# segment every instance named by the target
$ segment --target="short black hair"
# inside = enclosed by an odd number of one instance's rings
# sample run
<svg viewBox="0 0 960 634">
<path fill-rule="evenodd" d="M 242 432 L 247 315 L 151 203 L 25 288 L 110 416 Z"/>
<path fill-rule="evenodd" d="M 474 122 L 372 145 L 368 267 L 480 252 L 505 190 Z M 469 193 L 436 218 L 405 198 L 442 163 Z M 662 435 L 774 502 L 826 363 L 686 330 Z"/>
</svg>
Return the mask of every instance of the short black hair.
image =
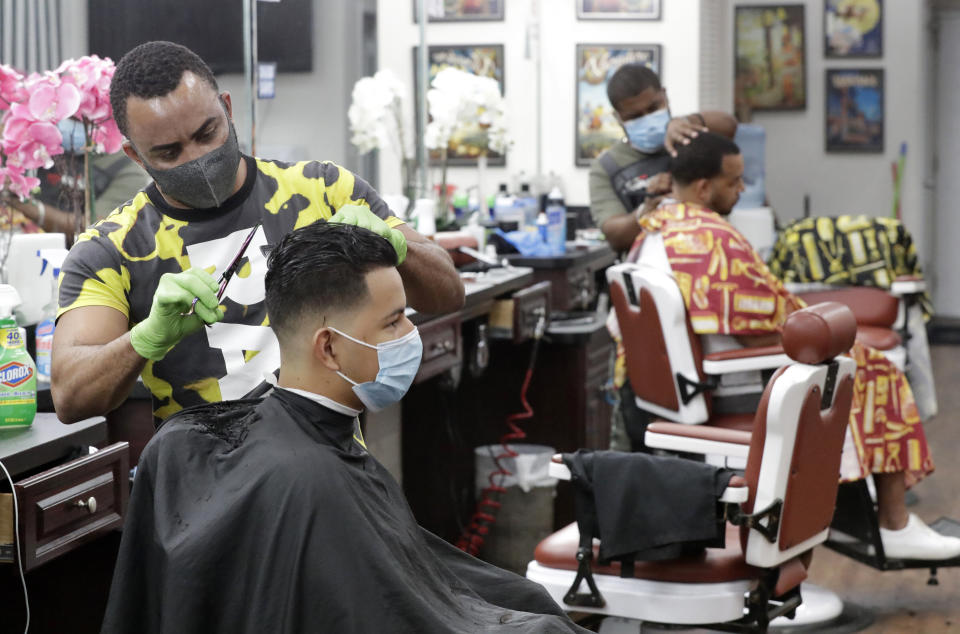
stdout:
<svg viewBox="0 0 960 634">
<path fill-rule="evenodd" d="M 195 53 L 187 47 L 168 41 L 152 41 L 141 44 L 127 52 L 117 65 L 110 86 L 110 101 L 114 118 L 122 134 L 128 137 L 128 124 L 126 106 L 128 97 L 148 98 L 161 97 L 170 93 L 179 85 L 185 71 L 190 71 L 210 85 L 215 91 L 219 92 L 218 84 L 208 65 Z"/>
<path fill-rule="evenodd" d="M 286 234 L 270 252 L 265 279 L 266 305 L 271 326 L 282 343 L 285 334 L 289 334 L 305 314 L 325 314 L 354 308 L 370 295 L 364 275 L 376 269 L 396 266 L 397 253 L 389 241 L 368 229 L 351 225 L 319 221 Z"/>
<path fill-rule="evenodd" d="M 640 63 L 629 63 L 621 66 L 610 78 L 607 85 L 607 95 L 611 105 L 617 110 L 619 103 L 626 99 L 636 96 L 648 88 L 652 87 L 659 91 L 662 87 L 659 77 L 654 71 L 644 64 Z"/>
<path fill-rule="evenodd" d="M 700 132 L 697 137 L 693 138 L 688 145 L 677 145 L 677 155 L 671 159 L 669 170 L 674 182 L 682 186 L 687 185 L 697 180 L 714 178 L 723 171 L 723 157 L 740 154 L 740 150 L 736 143 L 725 137 L 710 132 Z"/>
</svg>

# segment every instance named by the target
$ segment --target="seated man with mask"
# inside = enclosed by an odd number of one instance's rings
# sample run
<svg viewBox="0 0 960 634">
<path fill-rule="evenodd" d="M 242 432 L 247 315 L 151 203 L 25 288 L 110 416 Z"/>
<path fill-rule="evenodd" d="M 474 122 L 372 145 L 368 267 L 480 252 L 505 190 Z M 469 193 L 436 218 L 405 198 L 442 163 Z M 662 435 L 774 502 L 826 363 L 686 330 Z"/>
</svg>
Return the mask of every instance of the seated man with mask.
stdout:
<svg viewBox="0 0 960 634">
<path fill-rule="evenodd" d="M 267 310 L 281 347 L 281 366 L 277 389 L 263 399 L 206 404 L 183 410 L 166 420 L 141 456 L 102 632 L 274 632 L 582 632 L 539 585 L 470 557 L 418 526 L 397 482 L 366 449 L 356 416 L 366 407 L 375 410 L 402 399 L 419 368 L 422 346 L 417 329 L 404 315 L 406 300 L 394 249 L 387 240 L 361 227 L 320 222 L 287 234 L 271 252 L 265 281 Z"/>
<path fill-rule="evenodd" d="M 693 331 L 704 339 L 704 352 L 713 352 L 722 347 L 762 346 L 780 343 L 779 333 L 788 314 L 806 304 L 786 290 L 744 237 L 726 220 L 743 190 L 743 159 L 735 142 L 706 132 L 681 149 L 671 163 L 673 183 L 672 199 L 639 220 L 640 234 L 629 258 L 672 271 L 683 296 Z M 960 556 L 960 539 L 938 534 L 905 509 L 904 490 L 933 471 L 933 462 L 907 378 L 879 352 L 856 342 L 850 353 L 857 363 L 853 401 L 841 468 L 841 479 L 847 481 L 873 476 L 876 487 L 881 538 L 887 557 L 934 560 Z"/>
</svg>

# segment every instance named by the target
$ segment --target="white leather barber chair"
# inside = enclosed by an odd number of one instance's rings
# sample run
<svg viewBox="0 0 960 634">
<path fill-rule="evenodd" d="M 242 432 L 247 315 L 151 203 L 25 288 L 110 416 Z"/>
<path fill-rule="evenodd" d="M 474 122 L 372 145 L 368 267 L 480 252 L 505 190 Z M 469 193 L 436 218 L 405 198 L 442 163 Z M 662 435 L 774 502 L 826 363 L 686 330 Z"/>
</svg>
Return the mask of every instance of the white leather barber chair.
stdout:
<svg viewBox="0 0 960 634">
<path fill-rule="evenodd" d="M 753 395 L 756 400 L 763 388 L 761 373 L 772 371 L 790 362 L 780 346 L 741 349 L 707 354 L 703 353 L 700 337 L 693 333 L 681 293 L 671 273 L 653 264 L 629 263 L 611 266 L 606 272 L 610 295 L 626 356 L 627 374 L 636 397 L 637 407 L 671 422 L 698 425 L 708 424 L 715 429 L 711 440 L 690 440 L 682 451 L 708 454 L 710 463 L 733 468 L 744 468 L 747 449 L 741 445 L 722 442 L 727 431 L 750 433 L 753 422 L 753 407 L 748 413 L 712 414 L 713 398 L 734 398 Z M 727 382 L 727 377 L 740 377 L 741 380 Z"/>
<path fill-rule="evenodd" d="M 725 547 L 706 549 L 703 554 L 664 561 L 635 563 L 633 577 L 623 578 L 618 562 L 605 565 L 596 562 L 599 542 L 594 539 L 593 550 L 579 548 L 579 530 L 575 523 L 542 540 L 527 570 L 527 577 L 543 585 L 559 604 L 572 611 L 608 615 L 599 632 L 638 631 L 637 621 L 689 625 L 693 624 L 722 626 L 724 630 L 765 631 L 773 618 L 794 614 L 802 600 L 800 583 L 807 576 L 804 555 L 827 538 L 837 492 L 840 457 L 851 404 L 855 365 L 852 359 L 837 356 L 848 350 L 855 337 L 855 321 L 849 309 L 837 304 L 825 304 L 798 311 L 789 318 L 783 332 L 784 348 L 793 362 L 777 371 L 765 388 L 750 431 L 727 430 L 746 442 L 747 466 L 742 487 L 730 486 L 720 499 L 728 522 Z M 713 443 L 715 430 L 707 426 L 659 423 L 647 433 L 662 437 L 662 446 L 690 452 L 690 439 Z M 556 477 L 570 476 L 563 463 L 553 466 Z"/>
</svg>

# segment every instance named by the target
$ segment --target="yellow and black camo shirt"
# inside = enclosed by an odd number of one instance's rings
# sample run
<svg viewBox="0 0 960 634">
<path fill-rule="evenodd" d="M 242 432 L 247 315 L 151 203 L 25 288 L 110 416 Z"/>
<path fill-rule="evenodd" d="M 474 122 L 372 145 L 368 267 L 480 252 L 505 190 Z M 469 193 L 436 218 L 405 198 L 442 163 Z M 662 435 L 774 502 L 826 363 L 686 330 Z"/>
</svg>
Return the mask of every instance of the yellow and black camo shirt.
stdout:
<svg viewBox="0 0 960 634">
<path fill-rule="evenodd" d="M 247 157 L 247 177 L 241 189 L 218 208 L 207 210 L 175 209 L 166 203 L 153 183 L 79 237 L 64 264 L 61 277 L 58 317 L 73 309 L 88 306 L 110 306 L 126 315 L 131 327 L 148 316 L 160 275 L 169 272 L 177 273 L 197 265 L 219 276 L 238 250 L 255 222 L 263 223 L 246 251 L 244 264 L 228 286 L 221 303 L 226 309 L 224 320 L 185 338 L 160 361 L 147 363 L 141 377 L 154 398 L 154 415 L 160 420 L 189 405 L 240 398 L 258 386 L 266 375 L 279 367 L 279 346 L 267 320 L 264 283 L 267 259 L 260 247 L 274 244 L 288 232 L 332 216 L 343 204 L 365 204 L 392 227 L 401 224 L 370 185 L 349 171 L 330 162 L 307 161 L 293 164 Z"/>
</svg>

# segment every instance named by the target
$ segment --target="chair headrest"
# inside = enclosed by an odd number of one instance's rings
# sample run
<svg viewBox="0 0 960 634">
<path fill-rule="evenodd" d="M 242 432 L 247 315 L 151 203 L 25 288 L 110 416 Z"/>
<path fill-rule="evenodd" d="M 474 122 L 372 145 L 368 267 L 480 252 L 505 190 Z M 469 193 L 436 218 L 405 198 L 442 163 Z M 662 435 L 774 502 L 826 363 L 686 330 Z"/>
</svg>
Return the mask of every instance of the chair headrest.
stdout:
<svg viewBox="0 0 960 634">
<path fill-rule="evenodd" d="M 806 364 L 816 364 L 824 362 L 850 350 L 855 342 L 857 324 L 854 315 L 850 308 L 838 302 L 823 302 L 794 312 L 787 317 L 781 336 L 781 344 L 786 354 L 795 361 Z"/>
</svg>

